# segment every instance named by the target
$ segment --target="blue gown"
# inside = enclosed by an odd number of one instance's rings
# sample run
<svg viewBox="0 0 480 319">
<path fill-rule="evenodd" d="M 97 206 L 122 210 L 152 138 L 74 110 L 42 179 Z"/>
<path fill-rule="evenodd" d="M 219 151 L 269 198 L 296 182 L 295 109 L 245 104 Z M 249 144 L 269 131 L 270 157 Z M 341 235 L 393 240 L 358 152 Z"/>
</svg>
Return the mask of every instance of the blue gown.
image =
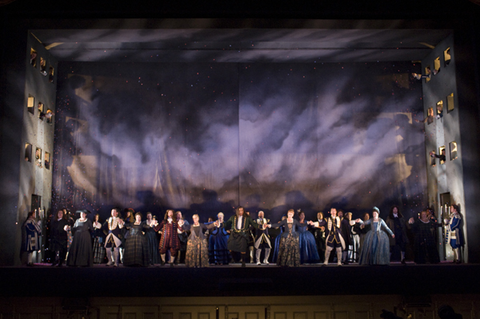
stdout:
<svg viewBox="0 0 480 319">
<path fill-rule="evenodd" d="M 222 264 L 227 265 L 230 260 L 230 255 L 227 246 L 229 235 L 224 227 L 224 223 L 220 223 L 220 227 L 210 230 L 210 235 L 208 240 L 209 244 L 208 243 L 209 251 L 209 262 L 212 264 Z"/>
<path fill-rule="evenodd" d="M 361 265 L 365 264 L 368 265 L 388 265 L 390 262 L 390 249 L 389 240 L 388 236 L 385 231 L 387 231 L 391 236 L 393 233 L 388 227 L 385 222 L 381 219 L 377 222 L 373 222 L 373 219 L 369 219 L 363 224 L 367 225 L 371 225 L 371 229 L 366 233 L 360 256 L 359 263 Z"/>
<path fill-rule="evenodd" d="M 317 246 L 316 245 L 315 238 L 311 232 L 307 230 L 308 226 L 306 223 L 301 223 L 297 230 L 299 232 L 300 252 L 300 264 L 309 263 L 320 263 L 320 258 L 318 254 Z"/>
<path fill-rule="evenodd" d="M 274 250 L 272 258 L 272 262 L 275 263 L 277 262 L 279 248 L 281 236 L 284 230 L 284 226 L 280 227 L 280 233 L 276 236 L 274 246 Z"/>
</svg>

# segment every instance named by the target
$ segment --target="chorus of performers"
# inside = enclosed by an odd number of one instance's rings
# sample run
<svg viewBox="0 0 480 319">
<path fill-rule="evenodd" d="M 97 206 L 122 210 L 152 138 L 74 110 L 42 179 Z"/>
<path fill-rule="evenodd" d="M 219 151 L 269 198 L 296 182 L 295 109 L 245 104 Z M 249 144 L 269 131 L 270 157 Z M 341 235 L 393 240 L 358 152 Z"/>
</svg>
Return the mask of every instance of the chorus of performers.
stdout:
<svg viewBox="0 0 480 319">
<path fill-rule="evenodd" d="M 209 258 L 210 264 L 223 265 L 228 265 L 230 261 L 231 257 L 228 248 L 228 240 L 230 232 L 228 229 L 228 232 L 225 228 L 224 214 L 221 212 L 217 214 L 217 227 L 210 231 L 209 232 L 209 237 L 208 241 L 209 249 Z"/>
<path fill-rule="evenodd" d="M 79 209 L 74 215 L 62 208 L 50 217 L 48 246 L 52 254 L 52 266 L 89 267 L 95 264 L 117 267 L 122 264 L 127 267 L 144 267 L 167 264 L 171 267 L 184 263 L 186 267 L 208 267 L 212 265 L 227 265 L 239 262 L 243 268 L 248 261 L 262 267 L 272 263 L 284 267 L 297 267 L 301 265 L 316 264 L 327 265 L 331 263 L 341 266 L 356 263 L 363 265 L 388 265 L 392 260 L 405 264 L 407 248 L 411 242 L 415 264 L 440 262 L 438 250 L 438 232 L 442 224 L 438 222 L 432 209 L 426 209 L 418 214 L 417 218 L 405 219 L 398 206 L 391 207 L 385 221 L 380 216 L 380 208 L 374 207 L 360 218 L 353 219 L 353 214 L 333 207 L 326 214 L 318 212 L 315 220 L 307 220 L 304 211 L 291 209 L 276 223 L 264 211 L 260 211 L 253 217 L 240 205 L 227 220 L 221 211 L 215 217 L 203 222 L 197 213 L 189 220 L 179 211 L 168 209 L 160 221 L 150 212 L 143 214 L 132 209 L 113 208 L 107 220 L 102 221 L 100 215 Z M 23 225 L 22 249 L 28 266 L 33 266 L 32 255 L 40 249 L 41 224 L 34 211 L 29 213 Z M 447 232 L 447 241 L 454 253 L 454 262 L 460 263 L 463 244 L 462 219 L 457 205 L 451 205 L 450 214 L 443 222 Z M 280 232 L 277 236 L 271 235 Z"/>
</svg>

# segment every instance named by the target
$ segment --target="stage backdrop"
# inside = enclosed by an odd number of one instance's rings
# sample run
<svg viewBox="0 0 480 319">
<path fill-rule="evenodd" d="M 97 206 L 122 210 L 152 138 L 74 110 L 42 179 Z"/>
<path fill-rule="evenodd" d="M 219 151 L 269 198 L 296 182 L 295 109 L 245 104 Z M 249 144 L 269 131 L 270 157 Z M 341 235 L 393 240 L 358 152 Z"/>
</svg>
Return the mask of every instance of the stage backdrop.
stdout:
<svg viewBox="0 0 480 319">
<path fill-rule="evenodd" d="M 318 212 L 333 206 L 354 212 L 356 216 L 379 205 L 385 218 L 391 204 L 398 204 L 408 217 L 426 205 L 426 172 L 423 123 L 416 123 L 415 119 L 423 119 L 421 83 L 411 78 L 410 73 L 420 69 L 410 63 L 325 63 L 295 64 L 251 63 L 63 63 L 59 65 L 54 166 L 53 208 L 85 209 L 107 216 L 112 206 L 130 207 L 160 215 L 168 208 L 183 210 L 189 219 L 192 213 L 200 213 L 203 220 L 222 211 L 229 216 L 237 205 L 245 206 L 255 216 L 259 209 L 265 210 L 271 218 L 278 219 L 288 208 L 303 209 L 311 219 Z"/>
</svg>

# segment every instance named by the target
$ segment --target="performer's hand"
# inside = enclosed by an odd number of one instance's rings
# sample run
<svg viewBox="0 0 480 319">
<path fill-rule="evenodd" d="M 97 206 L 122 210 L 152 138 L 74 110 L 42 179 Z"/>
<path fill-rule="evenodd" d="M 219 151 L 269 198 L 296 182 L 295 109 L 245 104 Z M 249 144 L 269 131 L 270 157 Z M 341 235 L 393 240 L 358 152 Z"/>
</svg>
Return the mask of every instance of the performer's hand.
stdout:
<svg viewBox="0 0 480 319">
<path fill-rule="evenodd" d="M 414 219 L 412 216 L 408 221 L 409 224 L 413 224 L 414 223 Z"/>
<path fill-rule="evenodd" d="M 393 233 L 391 237 L 394 238 L 395 238 L 395 235 Z"/>
<path fill-rule="evenodd" d="M 359 218 L 355 220 L 356 223 L 360 223 L 361 219 Z"/>
</svg>

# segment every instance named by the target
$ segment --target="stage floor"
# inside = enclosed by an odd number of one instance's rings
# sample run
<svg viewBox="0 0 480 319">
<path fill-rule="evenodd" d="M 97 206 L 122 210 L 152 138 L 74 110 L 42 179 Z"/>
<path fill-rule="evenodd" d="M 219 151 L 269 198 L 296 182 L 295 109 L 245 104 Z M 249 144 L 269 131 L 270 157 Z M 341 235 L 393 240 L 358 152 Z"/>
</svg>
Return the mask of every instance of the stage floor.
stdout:
<svg viewBox="0 0 480 319">
<path fill-rule="evenodd" d="M 87 297 L 124 297 L 131 296 L 140 297 L 185 296 L 188 290 L 188 296 L 258 296 L 319 295 L 364 295 L 381 294 L 396 295 L 461 294 L 480 294 L 478 279 L 480 265 L 443 263 L 432 265 L 428 264 L 424 265 L 392 263 L 388 266 L 360 266 L 356 264 L 341 266 L 333 264 L 323 267 L 319 264 L 289 268 L 279 267 L 274 264 L 266 265 L 247 264 L 244 268 L 239 264 L 234 264 L 204 268 L 187 268 L 183 265 L 172 267 L 165 265 L 145 268 L 109 267 L 103 264 L 88 268 L 52 267 L 48 264 L 37 264 L 33 267 L 6 267 L 0 268 L 1 283 L 0 296 L 22 296 L 26 297 L 43 296 Z M 37 288 L 25 289 L 33 286 Z"/>
</svg>

